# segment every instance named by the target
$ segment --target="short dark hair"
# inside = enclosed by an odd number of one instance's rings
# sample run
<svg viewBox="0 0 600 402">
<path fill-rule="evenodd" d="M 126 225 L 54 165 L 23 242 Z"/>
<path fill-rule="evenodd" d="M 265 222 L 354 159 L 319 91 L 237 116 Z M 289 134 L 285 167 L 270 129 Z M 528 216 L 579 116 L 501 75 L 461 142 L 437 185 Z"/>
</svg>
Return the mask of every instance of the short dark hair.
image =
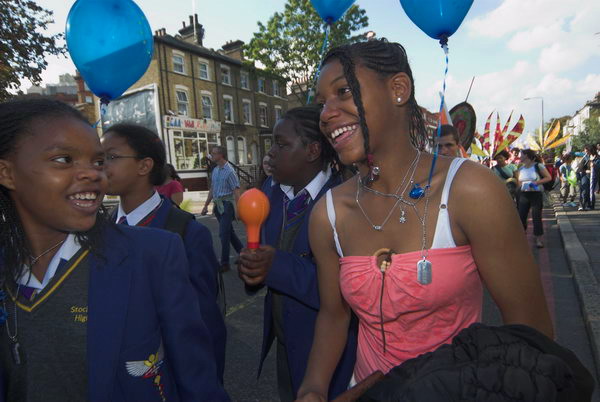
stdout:
<svg viewBox="0 0 600 402">
<path fill-rule="evenodd" d="M 597 155 L 597 150 L 595 145 L 591 144 L 590 145 L 586 145 L 584 148 L 584 150 L 588 150 L 588 152 L 592 155 Z"/>
<path fill-rule="evenodd" d="M 523 149 L 522 151 L 521 149 L 521 153 L 528 157 L 532 161 L 540 163 L 541 162 L 541 158 L 540 157 L 534 150 L 530 149 Z"/>
<path fill-rule="evenodd" d="M 211 153 L 212 151 L 212 150 L 216 150 L 219 154 L 223 156 L 224 159 L 228 160 L 227 156 L 227 152 L 226 148 L 220 145 L 216 145 L 211 148 Z"/>
<path fill-rule="evenodd" d="M 505 149 L 501 151 L 500 151 L 495 155 L 494 156 L 494 160 L 495 160 L 500 156 L 505 157 L 503 158 L 508 159 L 510 158 L 510 154 Z"/>
<path fill-rule="evenodd" d="M 439 137 L 443 137 L 447 136 L 452 135 L 455 142 L 458 146 L 460 144 L 459 140 L 459 136 L 458 132 L 454 126 L 446 124 L 441 126 L 440 135 Z"/>
<path fill-rule="evenodd" d="M 314 105 L 297 107 L 289 110 L 281 117 L 281 120 L 288 120 L 293 124 L 295 133 L 299 136 L 303 144 L 307 145 L 313 142 L 318 142 L 321 147 L 321 158 L 325 166 L 339 166 L 339 161 L 336 152 L 325 136 L 321 133 L 319 125 L 320 119 L 320 107 Z"/>
<path fill-rule="evenodd" d="M 166 178 L 165 164 L 166 162 L 166 155 L 165 148 L 160 138 L 152 131 L 140 125 L 129 123 L 121 123 L 111 126 L 105 130 L 103 136 L 112 133 L 124 139 L 129 146 L 135 151 L 137 157 L 141 159 L 146 158 L 152 158 L 154 165 L 149 175 L 150 183 L 155 186 L 162 185 Z"/>
</svg>

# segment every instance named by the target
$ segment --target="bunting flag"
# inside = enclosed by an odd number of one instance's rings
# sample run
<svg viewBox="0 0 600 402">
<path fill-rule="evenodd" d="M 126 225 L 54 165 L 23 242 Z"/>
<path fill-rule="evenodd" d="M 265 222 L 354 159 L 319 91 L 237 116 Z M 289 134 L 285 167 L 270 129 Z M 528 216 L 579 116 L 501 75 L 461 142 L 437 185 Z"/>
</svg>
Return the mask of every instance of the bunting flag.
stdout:
<svg viewBox="0 0 600 402">
<path fill-rule="evenodd" d="M 531 144 L 531 148 L 535 150 L 540 152 L 544 152 L 550 149 L 555 148 L 559 146 L 564 144 L 571 136 L 570 134 L 562 137 L 558 139 L 561 129 L 561 125 L 559 120 L 555 120 L 544 134 L 539 133 L 537 140 L 533 139 Z"/>
</svg>

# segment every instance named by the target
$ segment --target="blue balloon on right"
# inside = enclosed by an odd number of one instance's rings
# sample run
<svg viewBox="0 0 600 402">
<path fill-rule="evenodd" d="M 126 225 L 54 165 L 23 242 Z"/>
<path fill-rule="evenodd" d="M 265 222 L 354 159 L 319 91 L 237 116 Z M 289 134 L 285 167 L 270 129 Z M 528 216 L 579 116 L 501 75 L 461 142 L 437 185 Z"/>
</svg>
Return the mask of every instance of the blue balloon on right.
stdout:
<svg viewBox="0 0 600 402">
<path fill-rule="evenodd" d="M 473 0 L 400 0 L 400 3 L 408 16 L 419 28 L 429 36 L 444 42 L 455 32 L 461 24 L 473 3 Z"/>
</svg>

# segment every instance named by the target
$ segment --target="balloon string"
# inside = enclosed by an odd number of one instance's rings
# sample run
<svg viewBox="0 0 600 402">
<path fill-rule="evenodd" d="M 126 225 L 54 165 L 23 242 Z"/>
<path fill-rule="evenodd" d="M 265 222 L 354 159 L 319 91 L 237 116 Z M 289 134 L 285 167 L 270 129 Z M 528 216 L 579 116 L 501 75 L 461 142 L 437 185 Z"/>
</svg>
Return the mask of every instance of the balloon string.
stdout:
<svg viewBox="0 0 600 402">
<path fill-rule="evenodd" d="M 439 150 L 439 142 L 437 140 L 441 135 L 441 119 L 443 111 L 443 107 L 445 103 L 445 99 L 446 83 L 448 73 L 449 65 L 449 52 L 448 48 L 447 43 L 441 44 L 445 54 L 445 69 L 443 83 L 443 87 L 441 95 L 441 99 L 438 118 L 438 123 L 436 137 L 436 144 L 434 146 L 434 151 L 431 168 L 429 173 L 428 182 L 426 188 L 430 187 L 434 171 L 438 156 Z"/>
<path fill-rule="evenodd" d="M 106 103 L 102 100 L 101 99 L 100 110 L 100 118 L 96 123 L 92 125 L 92 128 L 96 129 L 102 121 L 103 117 L 106 115 L 107 111 L 107 107 L 108 103 Z"/>
<path fill-rule="evenodd" d="M 307 105 L 311 104 L 314 97 L 316 84 L 320 75 L 321 69 L 321 64 L 326 50 L 328 45 L 330 32 L 332 24 L 327 22 L 325 29 L 325 35 L 323 44 L 320 53 L 319 62 L 315 76 L 314 80 L 310 89 L 309 90 L 307 101 Z"/>
</svg>

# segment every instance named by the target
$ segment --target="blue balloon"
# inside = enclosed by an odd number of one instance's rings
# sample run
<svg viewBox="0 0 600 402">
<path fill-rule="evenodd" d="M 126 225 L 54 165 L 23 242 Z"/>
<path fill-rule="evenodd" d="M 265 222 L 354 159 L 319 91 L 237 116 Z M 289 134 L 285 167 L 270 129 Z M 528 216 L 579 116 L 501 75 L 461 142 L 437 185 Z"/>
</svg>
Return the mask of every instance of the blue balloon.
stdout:
<svg viewBox="0 0 600 402">
<path fill-rule="evenodd" d="M 320 16 L 326 23 L 331 24 L 339 20 L 355 1 L 356 0 L 311 0 L 312 3 L 315 9 Z"/>
<path fill-rule="evenodd" d="M 423 31 L 429 36 L 440 41 L 447 41 L 447 38 L 454 34 L 463 21 L 474 0 L 400 0 L 401 5 L 410 19 Z"/>
<path fill-rule="evenodd" d="M 77 0 L 69 12 L 66 27 L 66 39 L 68 50 L 75 64 L 91 91 L 105 102 L 119 97 L 145 73 L 152 58 L 153 48 L 153 36 L 148 22 L 142 10 L 131 0 Z"/>
</svg>

